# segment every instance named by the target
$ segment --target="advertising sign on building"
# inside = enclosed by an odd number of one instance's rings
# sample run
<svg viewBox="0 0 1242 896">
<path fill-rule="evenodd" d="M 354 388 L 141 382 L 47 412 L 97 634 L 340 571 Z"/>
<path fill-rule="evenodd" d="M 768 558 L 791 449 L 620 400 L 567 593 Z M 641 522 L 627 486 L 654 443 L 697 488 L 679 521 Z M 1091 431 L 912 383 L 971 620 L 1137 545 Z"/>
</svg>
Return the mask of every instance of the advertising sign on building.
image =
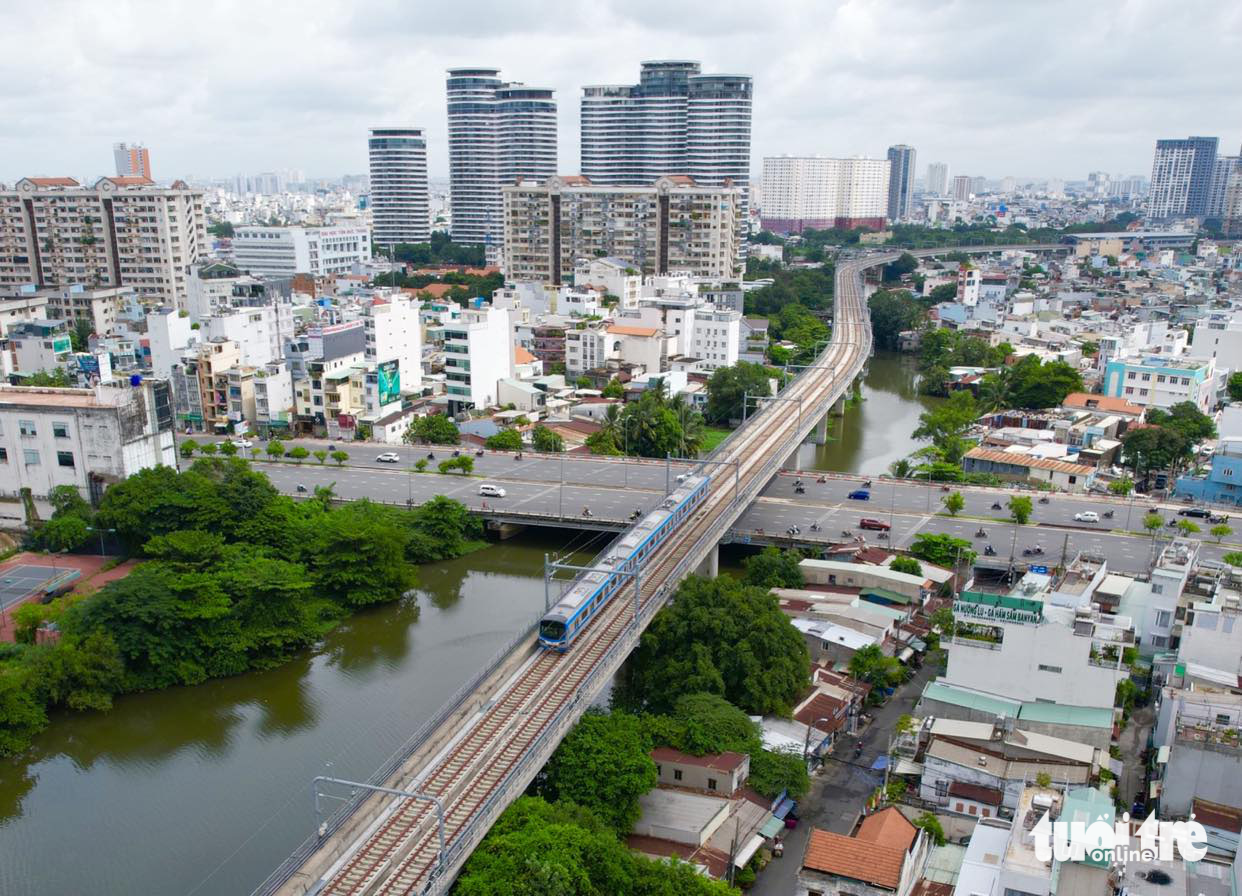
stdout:
<svg viewBox="0 0 1242 896">
<path fill-rule="evenodd" d="M 401 395 L 399 363 L 398 359 L 378 363 L 377 370 L 377 388 L 379 405 L 383 406 L 399 400 Z"/>
</svg>

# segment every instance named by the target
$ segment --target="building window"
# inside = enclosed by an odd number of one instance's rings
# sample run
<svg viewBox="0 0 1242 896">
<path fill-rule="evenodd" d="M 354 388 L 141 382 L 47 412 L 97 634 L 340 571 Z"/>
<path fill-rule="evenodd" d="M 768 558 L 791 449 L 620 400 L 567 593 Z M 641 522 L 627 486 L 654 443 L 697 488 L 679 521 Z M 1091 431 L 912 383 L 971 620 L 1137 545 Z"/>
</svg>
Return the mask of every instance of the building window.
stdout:
<svg viewBox="0 0 1242 896">
<path fill-rule="evenodd" d="M 0 448 L 0 463 L 8 463 L 7 448 Z"/>
<path fill-rule="evenodd" d="M 673 776 L 674 780 L 678 781 L 682 780 L 682 771 L 679 769 L 674 769 Z"/>
<path fill-rule="evenodd" d="M 1130 371 L 1127 375 L 1127 379 L 1131 380 L 1135 379 L 1136 375 L 1134 371 Z"/>
<path fill-rule="evenodd" d="M 1038 669 L 1041 671 L 1049 672 L 1057 674 L 1061 674 L 1063 670 L 1063 667 L 1039 664 Z"/>
<path fill-rule="evenodd" d="M 1231 723 L 1231 717 L 1227 714 L 1216 714 L 1216 724 L 1219 726 L 1229 726 Z"/>
<path fill-rule="evenodd" d="M 1163 583 L 1151 583 L 1151 590 L 1153 594 L 1163 594 Z"/>
<path fill-rule="evenodd" d="M 1168 638 L 1165 636 L 1158 636 L 1160 635 L 1151 637 L 1151 642 L 1153 647 L 1162 648 L 1166 647 L 1168 643 Z"/>
<path fill-rule="evenodd" d="M 40 464 L 40 459 L 38 451 L 33 449 L 23 449 L 25 466 L 34 466 Z"/>
<path fill-rule="evenodd" d="M 59 422 L 53 422 L 53 434 L 55 438 L 68 438 L 69 436 L 67 423 Z"/>
<path fill-rule="evenodd" d="M 1155 620 L 1155 626 L 1158 628 L 1164 628 L 1168 627 L 1171 621 L 1171 615 L 1170 611 L 1165 610 L 1161 610 L 1157 612 Z"/>
<path fill-rule="evenodd" d="M 58 466 L 65 467 L 73 468 L 75 465 L 73 452 L 57 451 L 57 456 Z"/>
<path fill-rule="evenodd" d="M 36 427 L 34 421 L 26 420 L 19 420 L 19 431 L 22 436 L 33 436 L 37 435 Z"/>
<path fill-rule="evenodd" d="M 707 778 L 707 789 L 714 791 L 717 789 L 717 780 L 713 778 Z"/>
</svg>

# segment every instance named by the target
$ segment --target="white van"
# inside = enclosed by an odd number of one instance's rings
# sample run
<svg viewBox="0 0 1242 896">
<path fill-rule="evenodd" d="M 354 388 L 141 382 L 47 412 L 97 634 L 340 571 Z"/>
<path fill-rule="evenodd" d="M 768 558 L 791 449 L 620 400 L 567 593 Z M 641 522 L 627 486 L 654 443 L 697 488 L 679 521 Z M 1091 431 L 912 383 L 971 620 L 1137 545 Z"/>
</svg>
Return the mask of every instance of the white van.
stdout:
<svg viewBox="0 0 1242 896">
<path fill-rule="evenodd" d="M 486 497 L 496 497 L 501 498 L 505 497 L 506 493 L 505 489 L 497 485 L 488 483 L 484 483 L 479 486 L 478 495 Z"/>
</svg>

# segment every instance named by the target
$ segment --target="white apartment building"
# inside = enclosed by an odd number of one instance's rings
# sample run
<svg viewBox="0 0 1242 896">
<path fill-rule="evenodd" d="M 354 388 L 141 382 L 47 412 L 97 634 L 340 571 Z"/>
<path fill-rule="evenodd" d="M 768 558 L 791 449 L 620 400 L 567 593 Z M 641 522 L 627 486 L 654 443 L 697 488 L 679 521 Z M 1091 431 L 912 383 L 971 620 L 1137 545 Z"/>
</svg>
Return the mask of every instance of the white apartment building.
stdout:
<svg viewBox="0 0 1242 896">
<path fill-rule="evenodd" d="M 318 277 L 351 272 L 355 266 L 367 263 L 371 257 L 370 230 L 363 226 L 340 227 L 266 227 L 248 226 L 236 228 L 232 243 L 235 266 L 252 275 L 273 278 L 291 277 L 296 274 L 308 274 Z"/>
<path fill-rule="evenodd" d="M 150 381 L 139 387 L 99 386 L 93 389 L 55 389 L 0 386 L 0 490 L 11 496 L 27 486 L 36 498 L 45 498 L 57 485 L 75 486 L 88 500 L 97 501 L 107 486 L 143 469 L 160 465 L 175 466 L 172 407 L 167 383 Z"/>
<path fill-rule="evenodd" d="M 87 288 L 131 287 L 144 305 L 185 307 L 188 277 L 193 266 L 209 251 L 202 194 L 177 181 L 165 189 L 144 178 L 123 177 L 103 178 L 88 187 L 69 177 L 50 178 L 23 178 L 11 189 L 0 190 L 0 291 L 10 291 L 29 284 L 42 288 L 63 289 L 79 283 Z"/>
<path fill-rule="evenodd" d="M 451 415 L 470 408 L 484 408 L 495 403 L 499 379 L 511 377 L 514 369 L 513 346 L 507 309 L 486 308 L 464 309 L 457 319 L 445 325 L 444 338 L 446 393 Z"/>
<path fill-rule="evenodd" d="M 1041 702 L 1099 708 L 1114 706 L 1116 684 L 1128 675 L 1128 667 L 1121 665 L 1122 651 L 1133 643 L 1133 628 L 1128 618 L 1104 615 L 1090 605 L 1090 593 L 1085 587 L 1081 593 L 1082 602 L 1073 607 L 1051 603 L 1048 577 L 1028 572 L 1010 596 L 963 592 L 952 605 L 957 627 L 950 644 L 947 670 L 941 681 L 954 688 L 991 695 L 1015 702 Z"/>
<path fill-rule="evenodd" d="M 1217 363 L 1235 370 L 1242 366 L 1242 312 L 1234 311 L 1210 311 L 1207 316 L 1197 321 L 1195 325 L 1193 339 L 1186 349 L 1186 354 L 1190 357 L 1200 359 L 1216 359 Z"/>
<path fill-rule="evenodd" d="M 399 391 L 420 392 L 422 379 L 422 340 L 419 303 L 404 294 L 392 293 L 363 304 L 362 309 L 366 342 L 365 359 L 370 366 L 396 361 L 399 374 Z"/>
<path fill-rule="evenodd" d="M 0 337 L 5 336 L 11 326 L 18 323 L 47 318 L 48 296 L 46 292 L 40 292 L 31 284 L 17 290 L 11 295 L 0 295 Z"/>
<path fill-rule="evenodd" d="M 617 297 L 619 308 L 630 308 L 636 306 L 642 291 L 643 279 L 640 272 L 628 260 L 612 257 L 581 259 L 574 270 L 574 284 L 579 287 L 602 289 L 605 294 Z"/>
<path fill-rule="evenodd" d="M 69 321 L 71 328 L 79 319 L 89 322 L 92 333 L 103 336 L 112 332 L 127 305 L 136 304 L 135 291 L 128 287 L 115 287 L 91 289 L 79 284 L 45 292 L 49 303 L 47 309 L 49 318 Z"/>
<path fill-rule="evenodd" d="M 174 365 L 179 363 L 185 349 L 198 339 L 198 332 L 192 329 L 192 320 L 187 312 L 173 308 L 162 308 L 148 313 L 146 317 L 152 372 L 156 377 L 169 378 Z"/>
<path fill-rule="evenodd" d="M 502 185 L 523 178 L 543 179 L 555 175 L 557 168 L 557 108 L 552 90 L 501 81 L 498 69 L 482 68 L 449 69 L 447 81 L 448 137 L 452 239 L 456 243 L 484 245 L 488 255 L 498 259 L 503 235 Z"/>
<path fill-rule="evenodd" d="M 664 338 L 663 361 L 673 358 L 699 359 L 698 368 L 709 371 L 737 363 L 741 341 L 741 312 L 717 307 L 704 303 L 691 278 L 684 278 L 690 285 L 688 290 L 682 289 L 681 277 L 649 278 L 643 293 L 658 293 L 659 297 L 644 296 L 637 307 L 617 312 L 616 321 L 622 324 L 635 323 L 658 330 Z M 651 369 L 655 373 L 668 366 Z M 653 281 L 668 280 L 664 285 Z"/>
<path fill-rule="evenodd" d="M 1206 414 L 1216 403 L 1216 358 L 1208 358 L 1203 360 L 1161 355 L 1154 355 L 1123 357 L 1107 362 L 1104 373 L 1104 394 L 1125 399 L 1141 406 L 1166 409 L 1176 404 L 1189 401 Z"/>
<path fill-rule="evenodd" d="M 710 371 L 737 364 L 741 335 L 741 314 L 737 311 L 701 306 L 695 309 L 690 352 L 691 356 L 700 360 L 702 369 Z"/>
<path fill-rule="evenodd" d="M 687 176 L 662 177 L 647 187 L 609 187 L 596 185 L 584 177 L 555 177 L 543 182 L 526 181 L 504 187 L 505 246 L 503 268 L 511 281 L 530 281 L 557 286 L 570 282 L 581 260 L 596 257 L 616 257 L 629 261 L 641 274 L 662 274 L 675 270 L 713 279 L 737 278 L 741 271 L 742 190 L 732 186 L 702 186 Z"/>
<path fill-rule="evenodd" d="M 591 370 L 604 366 L 606 362 L 620 357 L 620 341 L 614 338 L 610 340 L 607 330 L 607 325 L 600 323 L 587 326 L 581 329 L 570 329 L 565 332 L 565 357 L 566 375 L 571 378 L 582 376 Z"/>
<path fill-rule="evenodd" d="M 1119 602 L 1118 611 L 1134 620 L 1139 650 L 1145 657 L 1169 649 L 1180 626 L 1177 614 L 1179 602 L 1197 560 L 1199 541 L 1178 538 L 1171 541 L 1162 550 L 1153 567 L 1148 581 L 1135 581 L 1126 589 Z"/>
<path fill-rule="evenodd" d="M 73 359 L 71 338 L 65 321 L 33 320 L 12 325 L 7 333 L 12 371 L 29 374 L 45 371 L 49 372 L 68 367 Z"/>
<path fill-rule="evenodd" d="M 937 162 L 928 165 L 925 187 L 925 192 L 932 196 L 942 197 L 948 195 L 949 179 L 949 165 Z"/>
<path fill-rule="evenodd" d="M 845 159 L 816 156 L 779 156 L 765 158 L 763 168 L 763 203 L 761 218 L 763 228 L 779 233 L 796 233 L 808 228 L 821 229 L 862 227 L 879 230 L 884 228 L 888 210 L 891 164 L 888 159 Z"/>
<path fill-rule="evenodd" d="M 377 246 L 388 247 L 396 244 L 427 242 L 430 237 L 430 208 L 427 171 L 425 134 L 421 128 L 386 127 L 371 129 L 368 144 L 370 172 L 370 202 L 374 240 Z"/>
<path fill-rule="evenodd" d="M 639 85 L 584 86 L 581 101 L 581 172 L 595 183 L 620 186 L 644 186 L 666 175 L 689 175 L 703 185 L 718 186 L 734 185 L 741 189 L 743 207 L 749 182 L 752 103 L 752 82 L 750 76 L 723 74 L 703 75 L 699 62 L 675 60 L 642 63 Z"/>
<path fill-rule="evenodd" d="M 206 319 L 201 326 L 202 340 L 229 340 L 237 343 L 240 349 L 239 364 L 249 367 L 262 367 L 281 359 L 283 343 L 293 335 L 292 307 L 287 304 L 263 304 L 250 307 L 239 307 L 229 311 L 222 311 Z"/>
<path fill-rule="evenodd" d="M 273 430 L 286 429 L 292 426 L 295 409 L 293 394 L 293 383 L 290 371 L 283 363 L 273 363 L 257 371 L 252 383 L 254 406 L 254 416 L 253 421 L 260 433 L 267 433 Z"/>
</svg>

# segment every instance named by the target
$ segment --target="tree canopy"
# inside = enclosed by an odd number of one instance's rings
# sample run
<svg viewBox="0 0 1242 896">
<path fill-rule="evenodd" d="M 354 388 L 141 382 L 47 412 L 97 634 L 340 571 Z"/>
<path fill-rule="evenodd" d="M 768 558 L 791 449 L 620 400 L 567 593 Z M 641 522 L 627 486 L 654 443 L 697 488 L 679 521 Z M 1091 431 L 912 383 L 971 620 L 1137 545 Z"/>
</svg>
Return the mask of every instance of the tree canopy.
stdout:
<svg viewBox="0 0 1242 896">
<path fill-rule="evenodd" d="M 945 534 L 919 533 L 915 538 L 909 550 L 910 554 L 933 565 L 953 569 L 960 563 L 972 563 L 976 555 L 970 541 Z"/>
<path fill-rule="evenodd" d="M 799 565 L 802 557 L 796 550 L 782 551 L 773 545 L 762 549 L 759 553 L 746 558 L 743 562 L 745 573 L 743 580 L 745 584 L 768 588 L 800 588 L 803 584 L 804 578 Z"/>
<path fill-rule="evenodd" d="M 488 450 L 499 451 L 520 451 L 523 446 L 522 434 L 516 429 L 512 428 L 505 428 L 485 439 L 485 446 Z"/>
<path fill-rule="evenodd" d="M 912 434 L 914 438 L 930 441 L 937 457 L 949 464 L 959 465 L 969 446 L 965 436 L 977 420 L 978 414 L 975 400 L 969 391 L 959 389 L 946 401 L 922 413 L 919 418 L 919 425 Z"/>
<path fill-rule="evenodd" d="M 922 304 L 915 300 L 908 290 L 877 290 L 868 301 L 875 345 L 879 348 L 890 350 L 898 350 L 900 343 L 900 334 L 905 331 L 918 329 L 924 322 L 926 312 Z"/>
<path fill-rule="evenodd" d="M 652 748 L 651 739 L 638 718 L 620 710 L 607 713 L 589 710 L 559 745 L 545 767 L 540 782 L 540 791 L 550 801 L 564 800 L 586 807 L 619 835 L 628 833 L 641 814 L 638 798 L 657 784 L 656 764 L 649 755 Z"/>
<path fill-rule="evenodd" d="M 541 423 L 532 430 L 532 445 L 536 451 L 546 453 L 559 453 L 564 451 L 564 440 L 559 434 Z"/>
<path fill-rule="evenodd" d="M 424 416 L 415 418 L 411 423 L 403 436 L 403 441 L 409 444 L 420 443 L 444 445 L 455 445 L 460 443 L 460 431 L 450 418 L 442 414 L 429 414 Z"/>
<path fill-rule="evenodd" d="M 780 610 L 777 599 L 761 588 L 745 585 L 726 577 L 710 580 L 692 576 L 682 582 L 672 603 L 657 613 L 634 652 L 621 669 L 616 694 L 620 707 L 667 713 L 684 694 L 703 692 L 718 694 L 750 714 L 788 712 L 807 683 L 809 657 L 802 636 Z"/>
<path fill-rule="evenodd" d="M 602 428 L 587 438 L 587 445 L 594 454 L 615 455 L 626 453 L 632 456 L 663 458 L 668 455 L 676 457 L 694 457 L 703 443 L 704 427 L 702 415 L 688 404 L 682 394 L 668 398 L 662 380 L 654 380 L 638 399 L 621 408 L 616 405 L 609 406 L 601 422 Z"/>
<path fill-rule="evenodd" d="M 707 383 L 708 396 L 706 419 L 713 423 L 726 423 L 743 418 L 744 396 L 748 393 L 752 396 L 767 397 L 771 394 L 769 370 L 761 364 L 740 361 L 734 365 L 715 370 Z"/>
</svg>

